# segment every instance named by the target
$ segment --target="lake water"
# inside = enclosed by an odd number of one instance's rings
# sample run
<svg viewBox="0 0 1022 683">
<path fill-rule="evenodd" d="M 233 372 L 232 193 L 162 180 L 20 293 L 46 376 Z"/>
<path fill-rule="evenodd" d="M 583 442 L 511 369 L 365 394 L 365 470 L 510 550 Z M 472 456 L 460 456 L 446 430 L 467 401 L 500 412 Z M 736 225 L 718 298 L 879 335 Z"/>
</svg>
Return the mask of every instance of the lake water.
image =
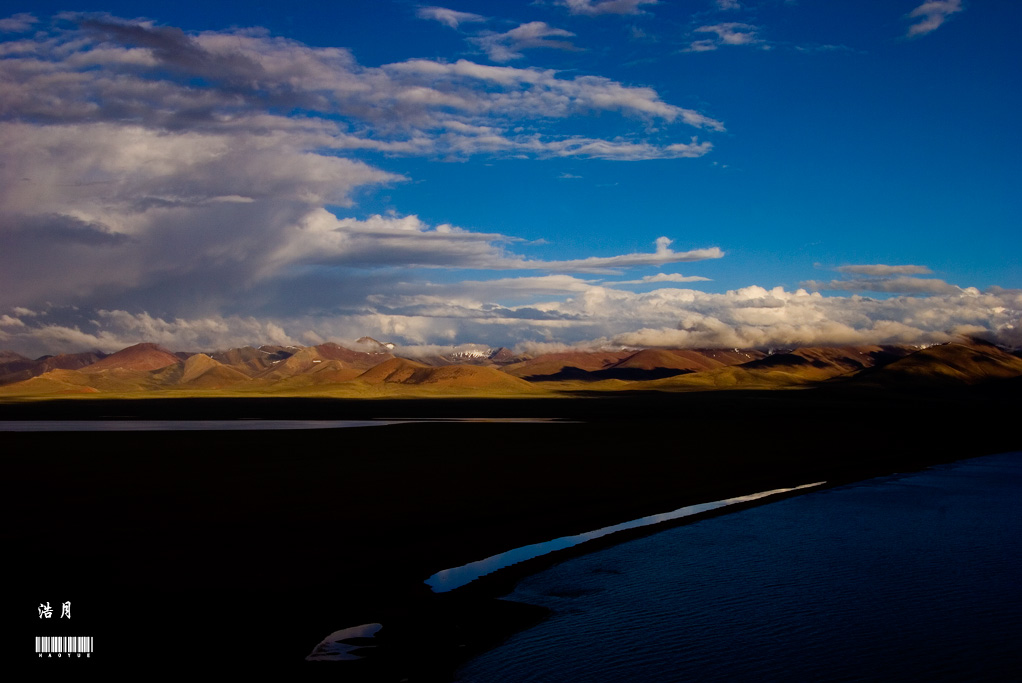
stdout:
<svg viewBox="0 0 1022 683">
<path fill-rule="evenodd" d="M 459 681 L 859 681 L 1022 681 L 1022 452 L 963 461 L 913 474 L 893 476 L 816 492 L 665 531 L 564 562 L 519 583 L 509 598 L 549 607 L 554 614 L 539 626 L 514 636 L 502 646 L 468 663 L 458 674 Z"/>
<path fill-rule="evenodd" d="M 0 420 L 0 432 L 107 432 L 130 431 L 245 431 L 280 430 L 333 429 L 415 423 L 461 422 L 472 423 L 548 423 L 567 422 L 549 418 L 510 418 L 493 417 L 489 418 L 449 418 L 345 420 L 250 419 L 216 420 L 159 420 L 137 419 L 57 420 Z"/>
<path fill-rule="evenodd" d="M 0 432 L 108 432 L 131 431 L 238 431 L 316 429 L 329 429 L 387 425 L 395 422 L 367 420 L 288 420 L 256 419 L 222 420 L 133 420 L 102 419 L 98 420 L 13 420 L 0 421 Z"/>
<path fill-rule="evenodd" d="M 561 537 L 548 541 L 520 547 L 461 566 L 440 571 L 427 579 L 425 583 L 436 593 L 447 592 L 461 587 L 481 577 L 512 565 L 624 531 L 660 524 L 741 503 L 747 503 L 798 490 L 820 486 L 825 481 L 801 486 L 766 491 L 725 499 L 687 506 L 668 512 L 644 517 L 576 535 Z"/>
</svg>

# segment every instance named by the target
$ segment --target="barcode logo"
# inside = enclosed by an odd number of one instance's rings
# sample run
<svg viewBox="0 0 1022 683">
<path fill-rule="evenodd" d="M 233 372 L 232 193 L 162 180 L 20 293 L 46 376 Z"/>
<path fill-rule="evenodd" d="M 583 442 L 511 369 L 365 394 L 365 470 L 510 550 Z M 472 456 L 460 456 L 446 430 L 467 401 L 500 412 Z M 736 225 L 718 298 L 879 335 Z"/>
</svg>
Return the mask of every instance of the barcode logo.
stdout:
<svg viewBox="0 0 1022 683">
<path fill-rule="evenodd" d="M 35 641 L 36 653 L 91 653 L 93 650 L 93 637 L 49 636 L 36 636 Z"/>
</svg>

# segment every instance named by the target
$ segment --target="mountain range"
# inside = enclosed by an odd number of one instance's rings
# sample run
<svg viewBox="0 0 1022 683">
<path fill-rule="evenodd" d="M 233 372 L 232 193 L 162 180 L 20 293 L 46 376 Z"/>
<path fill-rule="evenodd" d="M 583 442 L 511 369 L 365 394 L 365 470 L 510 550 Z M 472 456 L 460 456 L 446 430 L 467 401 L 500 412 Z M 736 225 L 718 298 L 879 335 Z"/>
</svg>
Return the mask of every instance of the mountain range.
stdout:
<svg viewBox="0 0 1022 683">
<path fill-rule="evenodd" d="M 728 389 L 789 389 L 831 384 L 876 388 L 951 387 L 1022 378 L 1022 352 L 1007 350 L 976 339 L 922 348 L 902 345 L 827 347 L 803 347 L 785 350 L 659 349 L 579 350 L 520 356 L 505 348 L 484 348 L 412 358 L 394 355 L 394 345 L 363 337 L 350 348 L 331 342 L 310 346 L 277 346 L 245 347 L 207 353 L 174 352 L 153 343 L 140 343 L 108 355 L 96 351 L 30 359 L 9 351 L 0 351 L 0 397 L 39 397 L 84 394 L 121 395 L 204 395 L 212 392 L 245 395 L 419 396 L 424 395 L 537 395 L 575 391 L 690 391 Z"/>
</svg>

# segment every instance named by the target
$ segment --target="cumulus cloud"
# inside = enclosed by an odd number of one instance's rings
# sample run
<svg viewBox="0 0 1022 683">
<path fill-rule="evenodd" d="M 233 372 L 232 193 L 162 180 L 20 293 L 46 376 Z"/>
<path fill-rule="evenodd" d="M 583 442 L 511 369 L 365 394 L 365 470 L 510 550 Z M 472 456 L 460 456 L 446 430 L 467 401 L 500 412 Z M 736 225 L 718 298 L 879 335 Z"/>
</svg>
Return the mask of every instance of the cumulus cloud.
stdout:
<svg viewBox="0 0 1022 683">
<path fill-rule="evenodd" d="M 430 20 L 437 21 L 453 29 L 457 29 L 462 23 L 472 23 L 485 22 L 487 19 L 481 15 L 434 6 L 419 7 L 415 15 L 420 18 Z"/>
<path fill-rule="evenodd" d="M 925 35 L 937 29 L 952 15 L 963 10 L 962 0 L 928 0 L 917 7 L 908 14 L 908 18 L 915 21 L 908 29 L 907 37 L 913 37 Z"/>
<path fill-rule="evenodd" d="M 545 22 L 535 21 L 523 24 L 504 33 L 492 33 L 473 38 L 472 42 L 479 46 L 493 62 L 507 62 L 524 57 L 521 51 L 525 49 L 546 48 L 571 51 L 579 50 L 571 42 L 557 39 L 574 37 L 575 33 L 549 26 Z"/>
<path fill-rule="evenodd" d="M 204 316 L 188 318 L 163 318 L 120 310 L 104 310 L 92 319 L 61 319 L 62 312 L 51 311 L 46 323 L 6 315 L 0 323 L 7 347 L 35 354 L 98 348 L 109 352 L 139 341 L 154 341 L 176 349 L 210 349 L 249 344 L 347 340 L 362 334 L 405 346 L 473 343 L 543 350 L 636 346 L 706 348 L 788 348 L 796 346 L 896 343 L 941 343 L 965 332 L 1009 344 L 1022 345 L 1022 291 L 993 288 L 983 292 L 970 288 L 925 297 L 906 295 L 879 300 L 860 296 L 826 296 L 806 291 L 752 286 L 717 294 L 678 288 L 635 293 L 565 276 L 532 278 L 504 278 L 497 281 L 424 287 L 407 286 L 409 293 L 379 294 L 359 310 L 338 314 L 284 316 L 269 320 L 240 316 Z M 513 290 L 519 301 L 501 303 L 501 290 Z"/>
<path fill-rule="evenodd" d="M 622 15 L 630 15 L 642 13 L 642 6 L 658 4 L 658 0 L 558 0 L 558 4 L 568 8 L 569 12 L 576 15 L 594 16 L 611 14 Z"/>
<path fill-rule="evenodd" d="M 134 314 L 119 310 L 99 310 L 94 320 L 37 325 L 19 332 L 13 339 L 32 356 L 95 350 L 111 353 L 140 342 L 158 343 L 172 350 L 193 351 L 223 349 L 254 344 L 268 344 L 291 345 L 297 343 L 275 323 L 248 317 L 231 316 L 227 317 L 216 316 L 188 319 L 164 319 L 152 316 L 145 312 Z"/>
<path fill-rule="evenodd" d="M 665 101 L 651 88 L 628 86 L 600 76 L 568 76 L 549 70 L 421 59 L 365 68 L 345 49 L 308 46 L 254 29 L 187 33 L 177 28 L 101 15 L 68 14 L 29 37 L 4 43 L 0 63 L 0 283 L 0 305 L 38 308 L 46 302 L 104 309 L 153 310 L 170 317 L 262 311 L 272 314 L 285 303 L 288 286 L 321 309 L 332 291 L 336 308 L 357 307 L 366 286 L 338 269 L 380 271 L 400 267 L 605 271 L 634 263 L 671 262 L 715 254 L 658 253 L 549 263 L 525 258 L 509 250 L 513 238 L 442 225 L 426 227 L 413 216 L 338 218 L 328 210 L 354 209 L 358 194 L 409 179 L 352 157 L 362 150 L 446 158 L 479 154 L 530 157 L 573 157 L 631 160 L 703 156 L 713 147 L 708 141 L 671 138 L 673 124 L 718 131 L 723 123 Z M 625 128 L 638 121 L 647 138 L 619 135 L 604 139 L 570 133 L 573 119 L 603 111 Z M 360 280 L 386 286 L 382 275 Z"/>
<path fill-rule="evenodd" d="M 725 10 L 734 10 L 741 9 L 741 6 L 739 0 L 714 0 L 717 9 L 724 11 Z"/>
<path fill-rule="evenodd" d="M 976 291 L 913 276 L 929 273 L 920 266 L 844 266 L 840 288 L 899 294 L 882 300 L 750 287 L 716 295 L 673 286 L 635 294 L 616 285 L 694 282 L 694 277 L 664 274 L 604 283 L 584 276 L 723 257 L 719 247 L 674 250 L 665 236 L 648 252 L 551 260 L 526 257 L 514 236 L 426 222 L 413 215 L 357 213 L 359 194 L 410 179 L 355 158 L 361 150 L 439 158 L 491 155 L 631 160 L 701 156 L 711 149 L 710 142 L 676 135 L 675 125 L 722 132 L 722 122 L 664 100 L 657 91 L 590 75 L 567 75 L 550 70 L 418 59 L 369 68 L 342 48 L 314 48 L 253 29 L 196 33 L 101 15 L 66 15 L 62 22 L 4 45 L 0 68 L 0 329 L 5 347 L 40 354 L 96 348 L 111 351 L 144 340 L 184 350 L 370 336 L 404 344 L 644 344 L 707 346 L 759 346 L 862 341 L 936 341 L 953 329 L 982 329 L 999 339 L 1019 334 L 1022 293 L 1009 290 Z M 422 282 L 439 268 L 523 274 L 454 284 Z M 600 139 L 571 130 L 575 120 L 597 113 L 626 132 Z M 749 31 L 735 27 L 713 32 L 717 40 Z M 585 3 L 606 13 L 628 4 Z"/>
<path fill-rule="evenodd" d="M 655 275 L 647 275 L 640 279 L 636 280 L 617 281 L 604 283 L 610 286 L 628 284 L 645 284 L 669 282 L 680 283 L 686 283 L 704 281 L 710 281 L 710 278 L 699 276 L 686 276 L 679 274 L 674 274 L 660 273 Z"/>
<path fill-rule="evenodd" d="M 714 37 L 695 40 L 690 43 L 687 50 L 693 52 L 699 52 L 715 50 L 722 46 L 734 46 L 759 44 L 763 42 L 757 35 L 758 27 L 747 24 L 734 22 L 730 22 L 712 25 L 702 26 L 695 29 L 695 33 L 712 34 Z"/>
<path fill-rule="evenodd" d="M 793 292 L 752 286 L 719 294 L 683 289 L 662 289 L 641 293 L 613 289 L 593 283 L 564 298 L 507 306 L 484 303 L 463 292 L 458 299 L 413 300 L 394 301 L 392 307 L 378 309 L 379 320 L 362 317 L 362 324 L 379 324 L 393 333 L 398 323 L 415 339 L 432 344 L 447 338 L 470 338 L 493 344 L 530 343 L 575 344 L 585 347 L 616 346 L 652 346 L 697 348 L 772 347 L 890 343 L 936 343 L 950 340 L 968 324 L 985 331 L 992 339 L 1009 340 L 1022 323 L 1022 292 L 1015 290 L 993 290 L 983 293 L 970 289 L 929 297 L 903 296 L 879 300 L 855 296 L 826 296 L 801 289 Z"/>
</svg>

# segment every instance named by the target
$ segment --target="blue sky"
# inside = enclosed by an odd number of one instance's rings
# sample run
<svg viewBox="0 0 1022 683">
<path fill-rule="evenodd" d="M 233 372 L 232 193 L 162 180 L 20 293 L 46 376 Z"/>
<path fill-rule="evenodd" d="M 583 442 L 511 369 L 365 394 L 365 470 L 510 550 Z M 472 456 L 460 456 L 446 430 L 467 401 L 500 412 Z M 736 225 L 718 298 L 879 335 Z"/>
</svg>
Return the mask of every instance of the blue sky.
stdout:
<svg viewBox="0 0 1022 683">
<path fill-rule="evenodd" d="M 393 0 L 301 6 L 283 2 L 65 3 L 0 1 L 0 346 L 32 354 L 156 341 L 177 348 L 351 340 L 365 334 L 422 350 L 471 343 L 541 350 L 564 346 L 792 346 L 801 344 L 934 343 L 967 333 L 1022 345 L 1022 281 L 1018 151 L 1021 67 L 1010 33 L 1022 18 L 1018 3 L 947 0 L 771 0 L 452 2 L 436 5 Z"/>
</svg>

